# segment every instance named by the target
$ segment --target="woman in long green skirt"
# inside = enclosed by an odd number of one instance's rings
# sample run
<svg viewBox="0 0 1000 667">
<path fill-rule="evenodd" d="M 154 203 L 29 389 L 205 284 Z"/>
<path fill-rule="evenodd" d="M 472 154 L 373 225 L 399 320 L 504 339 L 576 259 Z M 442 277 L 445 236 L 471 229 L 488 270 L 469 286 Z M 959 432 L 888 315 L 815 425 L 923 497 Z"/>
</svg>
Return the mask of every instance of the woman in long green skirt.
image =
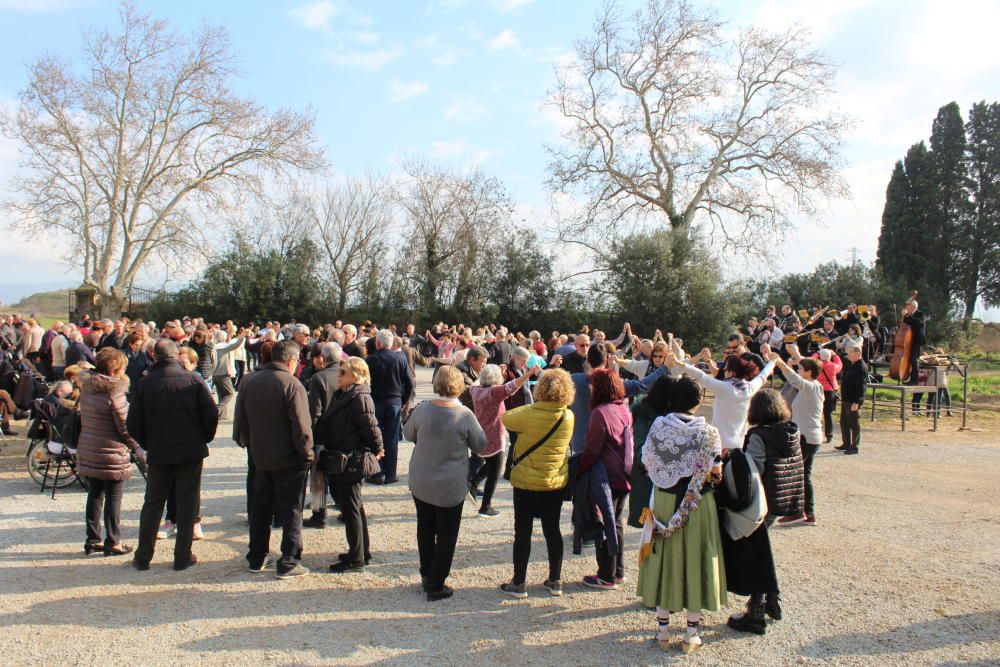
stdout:
<svg viewBox="0 0 1000 667">
<path fill-rule="evenodd" d="M 670 403 L 675 411 L 656 420 L 650 430 L 643 448 L 642 461 L 654 486 L 649 508 L 644 514 L 637 593 L 646 607 L 655 608 L 658 627 L 656 638 L 660 648 L 667 650 L 669 646 L 668 629 L 670 612 L 686 611 L 687 628 L 682 641 L 682 649 L 686 654 L 702 645 L 699 633 L 700 617 L 703 610 L 716 611 L 726 604 L 726 581 L 717 511 L 711 484 L 721 473 L 721 442 L 718 430 L 696 415 L 701 401 L 701 389 L 694 380 L 684 376 L 673 384 Z"/>
</svg>

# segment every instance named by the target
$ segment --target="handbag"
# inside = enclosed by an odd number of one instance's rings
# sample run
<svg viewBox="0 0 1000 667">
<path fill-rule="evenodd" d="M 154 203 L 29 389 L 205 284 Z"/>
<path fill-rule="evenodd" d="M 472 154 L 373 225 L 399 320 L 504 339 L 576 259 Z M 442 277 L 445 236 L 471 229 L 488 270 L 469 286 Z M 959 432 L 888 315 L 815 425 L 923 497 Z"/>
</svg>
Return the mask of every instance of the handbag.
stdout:
<svg viewBox="0 0 1000 667">
<path fill-rule="evenodd" d="M 317 468 L 324 473 L 330 475 L 336 475 L 344 473 L 347 467 L 348 462 L 348 458 L 347 454 L 339 450 L 324 448 L 321 452 Z"/>
<path fill-rule="evenodd" d="M 513 450 L 508 457 L 503 476 L 505 480 L 509 481 L 513 468 L 528 457 L 533 452 L 546 443 L 563 422 L 565 418 L 566 411 L 564 408 L 559 418 L 553 426 L 543 437 L 520 456 L 518 457 L 513 456 Z"/>
</svg>

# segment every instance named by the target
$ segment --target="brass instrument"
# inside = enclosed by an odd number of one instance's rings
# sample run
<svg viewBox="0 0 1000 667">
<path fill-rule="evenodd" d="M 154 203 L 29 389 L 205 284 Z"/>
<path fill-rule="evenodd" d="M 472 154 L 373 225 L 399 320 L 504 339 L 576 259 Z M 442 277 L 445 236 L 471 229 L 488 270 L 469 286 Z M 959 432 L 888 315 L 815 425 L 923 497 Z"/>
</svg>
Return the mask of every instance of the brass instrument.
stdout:
<svg viewBox="0 0 1000 667">
<path fill-rule="evenodd" d="M 783 339 L 783 344 L 792 344 L 797 343 L 798 338 L 797 334 L 791 333 L 793 334 L 786 334 Z"/>
<path fill-rule="evenodd" d="M 814 330 L 810 335 L 810 342 L 816 344 L 820 345 L 824 345 L 831 342 L 831 338 L 819 330 Z"/>
<path fill-rule="evenodd" d="M 825 313 L 828 307 L 824 307 L 816 311 L 813 316 L 808 318 L 808 321 L 801 327 L 805 330 L 816 323 Z M 801 313 L 806 311 L 800 311 Z"/>
<path fill-rule="evenodd" d="M 857 307 L 857 312 L 861 321 L 866 322 L 871 318 L 871 314 L 867 305 L 862 305 Z"/>
</svg>

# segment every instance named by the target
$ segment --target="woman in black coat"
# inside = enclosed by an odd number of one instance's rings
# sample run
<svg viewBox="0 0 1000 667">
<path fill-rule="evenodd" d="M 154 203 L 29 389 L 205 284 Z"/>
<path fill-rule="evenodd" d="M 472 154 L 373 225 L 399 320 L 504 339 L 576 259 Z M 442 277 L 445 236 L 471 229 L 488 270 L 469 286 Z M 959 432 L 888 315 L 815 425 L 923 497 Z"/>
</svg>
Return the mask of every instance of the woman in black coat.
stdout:
<svg viewBox="0 0 1000 667">
<path fill-rule="evenodd" d="M 369 461 L 382 456 L 382 441 L 371 396 L 369 369 L 365 361 L 356 356 L 340 364 L 338 380 L 339 388 L 316 430 L 321 435 L 324 451 L 319 462 L 322 468 L 340 452 L 347 456 L 345 471 L 331 475 L 344 520 L 348 547 L 347 553 L 338 554 L 338 562 L 329 566 L 330 572 L 341 573 L 364 568 L 371 558 L 367 519 L 361 496 L 362 481 L 365 475 L 364 464 L 367 456 Z"/>
</svg>

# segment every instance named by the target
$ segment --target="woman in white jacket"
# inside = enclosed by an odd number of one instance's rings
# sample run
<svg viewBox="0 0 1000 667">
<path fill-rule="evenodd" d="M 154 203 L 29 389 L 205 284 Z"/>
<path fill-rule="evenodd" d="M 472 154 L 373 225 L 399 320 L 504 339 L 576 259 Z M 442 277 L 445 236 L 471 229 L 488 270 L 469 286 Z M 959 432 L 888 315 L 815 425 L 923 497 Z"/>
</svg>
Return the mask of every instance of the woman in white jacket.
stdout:
<svg viewBox="0 0 1000 667">
<path fill-rule="evenodd" d="M 822 385 L 818 380 L 823 368 L 821 359 L 802 358 L 796 345 L 788 345 L 786 348 L 790 355 L 791 366 L 782 360 L 777 354 L 772 352 L 768 356 L 769 361 L 773 361 L 781 370 L 787 382 L 797 390 L 795 396 L 790 405 L 793 422 L 798 425 L 802 440 L 801 444 L 804 472 L 805 514 L 781 517 L 777 522 L 777 526 L 787 526 L 802 523 L 812 526 L 816 526 L 816 518 L 814 506 L 814 493 L 811 475 L 815 455 L 824 439 L 823 418 L 824 390 Z"/>
<path fill-rule="evenodd" d="M 774 370 L 774 361 L 769 361 L 756 377 L 750 377 L 755 368 L 738 356 L 734 355 L 727 358 L 723 367 L 724 379 L 718 379 L 691 364 L 680 361 L 674 354 L 669 354 L 666 363 L 672 367 L 680 367 L 682 372 L 696 380 L 701 386 L 713 392 L 714 398 L 711 423 L 719 432 L 723 449 L 742 449 L 747 429 L 747 413 L 750 400 L 755 393 L 760 390 L 764 383 Z"/>
</svg>

